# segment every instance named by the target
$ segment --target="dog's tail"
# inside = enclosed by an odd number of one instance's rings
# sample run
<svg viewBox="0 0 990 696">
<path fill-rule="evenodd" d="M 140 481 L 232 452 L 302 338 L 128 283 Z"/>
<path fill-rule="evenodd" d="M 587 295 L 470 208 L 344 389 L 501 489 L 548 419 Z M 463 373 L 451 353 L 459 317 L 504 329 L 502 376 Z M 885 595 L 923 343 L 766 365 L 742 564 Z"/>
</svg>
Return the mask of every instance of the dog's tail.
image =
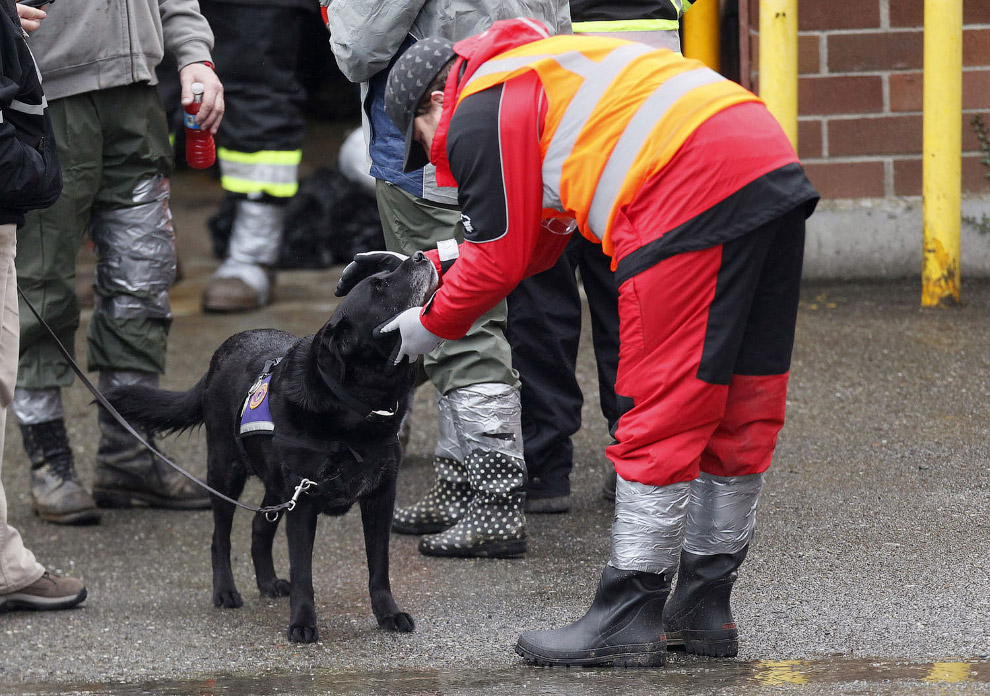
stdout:
<svg viewBox="0 0 990 696">
<path fill-rule="evenodd" d="M 141 427 L 153 434 L 180 432 L 202 424 L 204 420 L 202 402 L 205 380 L 205 375 L 194 387 L 184 392 L 171 391 L 140 385 L 117 386 L 105 392 L 106 398 L 131 425 Z"/>
</svg>

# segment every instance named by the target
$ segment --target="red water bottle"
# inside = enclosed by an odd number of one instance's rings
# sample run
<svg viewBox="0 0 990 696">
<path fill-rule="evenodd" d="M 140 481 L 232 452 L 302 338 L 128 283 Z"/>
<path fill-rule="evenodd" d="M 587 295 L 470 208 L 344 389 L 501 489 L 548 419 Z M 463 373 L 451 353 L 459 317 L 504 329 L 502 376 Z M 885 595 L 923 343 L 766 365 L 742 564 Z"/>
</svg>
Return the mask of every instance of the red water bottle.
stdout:
<svg viewBox="0 0 990 696">
<path fill-rule="evenodd" d="M 204 87 L 202 83 L 197 82 L 190 85 L 193 93 L 193 102 L 184 107 L 185 114 L 184 119 L 186 151 L 186 161 L 190 167 L 201 169 L 210 167 L 214 164 L 216 155 L 213 135 L 208 131 L 203 131 L 196 122 L 195 118 L 201 107 L 203 99 Z"/>
</svg>

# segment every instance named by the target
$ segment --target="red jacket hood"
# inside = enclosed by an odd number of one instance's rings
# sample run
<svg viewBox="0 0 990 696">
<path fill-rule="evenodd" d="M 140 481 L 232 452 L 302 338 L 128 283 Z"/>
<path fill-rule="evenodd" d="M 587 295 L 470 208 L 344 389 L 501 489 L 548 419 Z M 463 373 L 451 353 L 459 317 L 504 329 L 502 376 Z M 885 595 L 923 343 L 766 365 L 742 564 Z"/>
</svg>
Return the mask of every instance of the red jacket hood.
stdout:
<svg viewBox="0 0 990 696">
<path fill-rule="evenodd" d="M 450 121 L 462 90 L 479 66 L 493 57 L 521 45 L 548 38 L 551 34 L 547 26 L 539 20 L 528 18 L 495 21 L 486 31 L 455 43 L 453 47 L 456 57 L 444 89 L 444 106 L 431 147 L 430 160 L 436 167 L 436 181 L 441 186 L 457 186 L 450 169 L 446 146 Z"/>
</svg>

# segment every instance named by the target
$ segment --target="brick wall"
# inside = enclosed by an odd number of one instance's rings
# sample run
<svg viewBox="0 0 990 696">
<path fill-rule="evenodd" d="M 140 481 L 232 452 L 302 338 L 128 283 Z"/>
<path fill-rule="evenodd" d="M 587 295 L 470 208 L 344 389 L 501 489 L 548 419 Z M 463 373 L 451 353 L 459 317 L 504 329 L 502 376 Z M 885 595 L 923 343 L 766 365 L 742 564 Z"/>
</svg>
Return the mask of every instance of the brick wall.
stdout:
<svg viewBox="0 0 990 696">
<path fill-rule="evenodd" d="M 799 153 L 811 179 L 826 198 L 846 198 L 916 196 L 921 194 L 923 19 L 924 0 L 804 0 L 799 7 Z M 962 185 L 964 194 L 990 194 L 989 169 L 981 163 L 978 141 L 969 121 L 977 114 L 990 126 L 990 0 L 964 0 L 963 56 Z M 752 87 L 758 91 L 758 0 L 749 0 L 749 51 Z"/>
</svg>

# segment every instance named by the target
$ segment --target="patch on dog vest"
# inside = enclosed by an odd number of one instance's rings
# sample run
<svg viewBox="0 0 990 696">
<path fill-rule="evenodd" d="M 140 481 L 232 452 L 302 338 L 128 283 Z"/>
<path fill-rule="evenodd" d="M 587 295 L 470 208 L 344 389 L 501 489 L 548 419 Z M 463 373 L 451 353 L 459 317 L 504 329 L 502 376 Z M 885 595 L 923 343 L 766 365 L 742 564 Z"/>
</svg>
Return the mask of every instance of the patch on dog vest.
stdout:
<svg viewBox="0 0 990 696">
<path fill-rule="evenodd" d="M 270 409 L 269 394 L 272 368 L 281 361 L 281 357 L 276 359 L 267 361 L 261 374 L 250 389 L 242 407 L 238 435 L 263 434 L 271 435 L 275 428 Z"/>
</svg>

